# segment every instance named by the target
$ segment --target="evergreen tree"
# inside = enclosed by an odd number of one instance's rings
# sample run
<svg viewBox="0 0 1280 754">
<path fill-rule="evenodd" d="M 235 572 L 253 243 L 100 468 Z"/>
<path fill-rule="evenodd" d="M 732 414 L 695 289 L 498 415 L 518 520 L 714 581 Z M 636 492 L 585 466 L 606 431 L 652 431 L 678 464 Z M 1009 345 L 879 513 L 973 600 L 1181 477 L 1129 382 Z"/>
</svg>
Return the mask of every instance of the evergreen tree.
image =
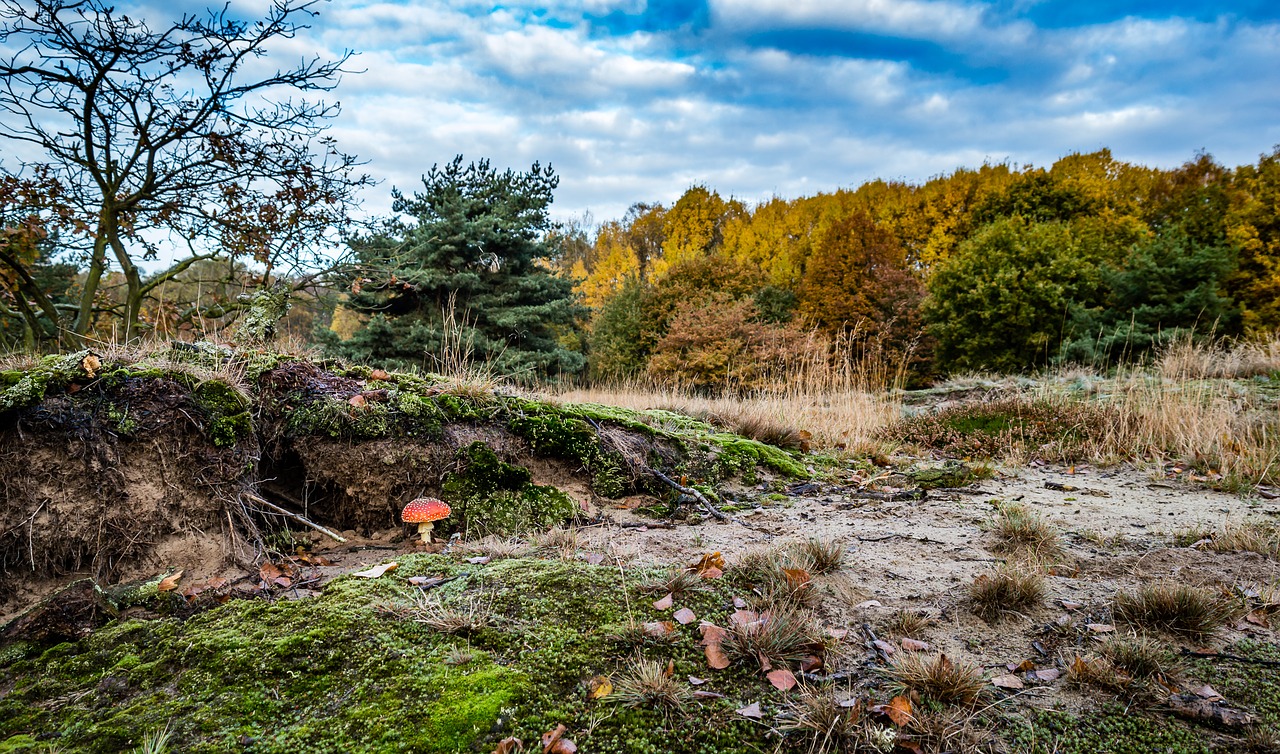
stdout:
<svg viewBox="0 0 1280 754">
<path fill-rule="evenodd" d="M 413 217 L 415 224 L 393 224 L 380 235 L 353 242 L 362 272 L 353 280 L 348 308 L 372 317 L 366 325 L 334 349 L 348 358 L 391 364 L 414 364 L 433 368 L 469 356 L 470 360 L 490 362 L 499 372 L 529 376 L 580 372 L 586 362 L 582 354 L 563 348 L 558 336 L 579 323 L 586 311 L 574 298 L 571 280 L 554 275 L 548 264 L 557 251 L 547 238 L 552 225 L 548 212 L 559 179 L 550 168 L 535 163 L 528 172 L 495 171 L 486 159 L 464 166 L 461 155 L 444 166 L 435 165 L 423 179 L 424 188 L 409 198 L 395 190 L 393 210 Z"/>
</svg>

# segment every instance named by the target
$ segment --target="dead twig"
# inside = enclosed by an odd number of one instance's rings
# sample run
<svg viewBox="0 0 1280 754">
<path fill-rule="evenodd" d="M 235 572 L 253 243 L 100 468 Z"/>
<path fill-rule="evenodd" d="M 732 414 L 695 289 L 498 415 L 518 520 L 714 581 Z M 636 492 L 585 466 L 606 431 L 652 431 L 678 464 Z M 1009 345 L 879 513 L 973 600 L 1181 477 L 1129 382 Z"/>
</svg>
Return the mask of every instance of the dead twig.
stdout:
<svg viewBox="0 0 1280 754">
<path fill-rule="evenodd" d="M 287 510 L 253 493 L 244 493 L 245 497 L 257 504 L 262 505 L 279 514 L 297 521 L 341 543 L 347 543 L 346 539 L 331 530 L 316 523 L 300 515 Z"/>
</svg>

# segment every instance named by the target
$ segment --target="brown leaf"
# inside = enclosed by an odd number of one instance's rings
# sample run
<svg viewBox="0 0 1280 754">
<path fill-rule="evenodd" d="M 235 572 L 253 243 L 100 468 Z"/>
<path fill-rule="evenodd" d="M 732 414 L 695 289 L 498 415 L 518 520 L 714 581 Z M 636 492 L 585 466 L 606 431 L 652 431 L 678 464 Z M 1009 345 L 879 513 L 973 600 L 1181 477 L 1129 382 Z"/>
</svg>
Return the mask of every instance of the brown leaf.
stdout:
<svg viewBox="0 0 1280 754">
<path fill-rule="evenodd" d="M 1026 687 L 1021 678 L 1013 674 L 1006 674 L 1008 675 L 999 676 L 991 679 L 991 683 L 996 686 L 1001 688 L 1018 690 Z"/>
<path fill-rule="evenodd" d="M 674 659 L 670 659 L 667 666 L 664 671 L 664 677 L 669 678 L 673 677 L 675 670 Z"/>
<path fill-rule="evenodd" d="M 685 607 L 675 612 L 673 616 L 676 621 L 683 625 L 687 625 L 695 620 L 696 620 L 696 614 L 689 608 Z"/>
<path fill-rule="evenodd" d="M 743 609 L 747 607 L 748 603 L 740 597 L 736 596 L 733 599 L 733 606 L 738 609 Z"/>
<path fill-rule="evenodd" d="M 798 568 L 782 568 L 783 572 L 791 589 L 798 590 L 810 585 L 812 578 L 808 571 Z"/>
<path fill-rule="evenodd" d="M 660 638 L 672 633 L 674 630 L 674 624 L 669 621 L 654 621 L 642 623 L 642 631 L 648 636 Z"/>
<path fill-rule="evenodd" d="M 1058 669 L 1052 668 L 1047 668 L 1034 671 L 1034 675 L 1036 679 L 1042 682 L 1051 682 L 1058 679 L 1062 673 Z"/>
<path fill-rule="evenodd" d="M 541 738 L 543 749 L 543 754 L 575 754 L 577 747 L 572 741 L 563 737 L 567 730 L 565 725 L 559 723 L 554 730 L 544 733 Z"/>
<path fill-rule="evenodd" d="M 688 681 L 691 685 L 698 686 L 702 685 L 707 683 L 706 679 L 699 678 L 691 675 L 692 676 L 688 676 Z"/>
<path fill-rule="evenodd" d="M 175 590 L 184 572 L 182 569 L 163 579 L 157 584 L 157 590 L 161 592 L 166 592 Z"/>
<path fill-rule="evenodd" d="M 763 713 L 758 702 L 754 702 L 742 708 L 737 709 L 736 713 L 742 716 L 755 719 L 760 719 L 763 717 Z"/>
<path fill-rule="evenodd" d="M 358 394 L 351 397 L 348 402 L 351 406 L 359 408 L 367 406 L 367 400 L 362 394 Z"/>
<path fill-rule="evenodd" d="M 1078 609 L 1082 607 L 1082 603 L 1073 601 L 1065 600 L 1061 600 L 1060 603 L 1064 609 L 1070 610 L 1074 610 Z"/>
<path fill-rule="evenodd" d="M 1035 669 L 1035 664 L 1031 659 L 1026 659 L 1014 667 L 1010 669 L 1017 672 L 1026 672 Z"/>
<path fill-rule="evenodd" d="M 600 565 L 604 562 L 605 556 L 600 553 L 588 553 L 584 555 L 583 559 L 587 564 L 594 565 Z"/>
<path fill-rule="evenodd" d="M 613 685 L 610 679 L 606 676 L 596 676 L 589 681 L 588 685 L 589 691 L 588 695 L 590 699 L 599 699 L 612 693 L 613 689 Z"/>
<path fill-rule="evenodd" d="M 479 556 L 467 558 L 467 562 L 470 564 L 487 564 L 492 561 L 490 556 Z"/>
<path fill-rule="evenodd" d="M 702 555 L 698 560 L 688 566 L 686 570 L 697 573 L 705 578 L 715 578 L 722 575 L 725 564 L 724 558 L 719 551 Z M 715 571 L 714 575 L 709 575 L 709 571 Z"/>
<path fill-rule="evenodd" d="M 745 610 L 740 609 L 731 614 L 729 620 L 733 625 L 745 625 L 757 622 L 761 620 L 761 616 L 757 613 L 753 611 Z"/>
<path fill-rule="evenodd" d="M 717 699 L 725 698 L 724 694 L 703 690 L 696 690 L 692 692 L 692 696 L 696 698 Z"/>
<path fill-rule="evenodd" d="M 844 629 L 828 628 L 826 631 L 827 635 L 836 640 L 842 640 L 846 638 L 849 632 L 848 629 Z"/>
<path fill-rule="evenodd" d="M 816 655 L 809 655 L 801 659 L 800 668 L 802 672 L 813 672 L 819 670 L 824 666 L 824 662 L 822 658 Z"/>
<path fill-rule="evenodd" d="M 389 373 L 380 368 L 372 370 L 368 379 L 376 381 L 387 381 L 390 377 Z"/>
<path fill-rule="evenodd" d="M 1094 623 L 1092 624 L 1087 624 L 1088 630 L 1094 633 L 1109 633 L 1115 631 L 1115 627 L 1110 624 L 1098 624 Z"/>
<path fill-rule="evenodd" d="M 500 741 L 492 754 L 513 754 L 524 751 L 524 747 L 523 743 L 520 739 L 513 737 L 509 737 Z"/>
<path fill-rule="evenodd" d="M 782 691 L 787 691 L 796 686 L 798 682 L 793 673 L 789 669 L 781 668 L 770 671 L 766 676 L 770 683 L 776 688 Z"/>
<path fill-rule="evenodd" d="M 885 714 L 888 715 L 895 725 L 901 727 L 907 724 L 911 720 L 913 711 L 911 701 L 907 698 L 903 696 L 895 696 L 886 707 Z"/>
<path fill-rule="evenodd" d="M 872 642 L 874 646 L 887 656 L 893 655 L 898 650 L 892 643 L 877 639 Z"/>
<path fill-rule="evenodd" d="M 1202 698 L 1210 700 L 1222 700 L 1224 697 L 1209 685 L 1205 684 L 1199 689 L 1195 691 L 1196 695 Z"/>
<path fill-rule="evenodd" d="M 724 653 L 720 642 L 705 645 L 704 652 L 710 668 L 718 670 L 725 669 L 729 667 L 731 663 L 727 655 Z"/>
<path fill-rule="evenodd" d="M 701 643 L 705 646 L 713 644 L 719 644 L 725 640 L 728 636 L 728 631 L 709 622 L 704 621 L 699 624 L 699 630 L 703 638 Z"/>
<path fill-rule="evenodd" d="M 653 607 L 658 610 L 669 610 L 673 605 L 673 594 L 669 593 L 653 603 Z"/>
<path fill-rule="evenodd" d="M 1270 628 L 1270 624 L 1266 616 L 1261 611 L 1255 610 L 1245 615 L 1245 620 L 1255 625 L 1265 628 Z"/>
<path fill-rule="evenodd" d="M 407 579 L 408 583 L 415 586 L 427 587 L 436 585 L 445 581 L 445 577 L 412 576 Z"/>
<path fill-rule="evenodd" d="M 93 378 L 101 367 L 101 362 L 99 358 L 93 354 L 89 354 L 82 359 L 81 366 L 86 373 L 88 377 Z"/>
<path fill-rule="evenodd" d="M 903 638 L 900 642 L 903 649 L 910 651 L 930 651 L 930 644 L 927 642 L 917 640 L 909 638 Z"/>
</svg>

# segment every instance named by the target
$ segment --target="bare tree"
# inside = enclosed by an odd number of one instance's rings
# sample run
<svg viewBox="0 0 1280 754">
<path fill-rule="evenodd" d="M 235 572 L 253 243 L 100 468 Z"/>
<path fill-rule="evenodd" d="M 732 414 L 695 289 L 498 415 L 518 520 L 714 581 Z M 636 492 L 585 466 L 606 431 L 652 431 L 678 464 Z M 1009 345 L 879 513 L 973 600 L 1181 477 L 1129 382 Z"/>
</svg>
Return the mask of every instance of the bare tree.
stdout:
<svg viewBox="0 0 1280 754">
<path fill-rule="evenodd" d="M 61 187 L 59 225 L 82 240 L 75 251 L 86 276 L 67 328 L 83 337 L 105 308 L 119 317 L 126 339 L 139 334 L 139 313 L 149 292 L 197 262 L 220 255 L 255 259 L 266 283 L 275 271 L 295 267 L 336 238 L 368 177 L 355 174 L 356 159 L 339 151 L 325 132 L 339 105 L 304 99 L 305 93 L 331 91 L 338 83 L 352 52 L 332 61 L 313 56 L 284 71 L 263 59 L 271 42 L 293 38 L 314 14 L 318 0 L 274 0 L 265 18 L 251 21 L 234 17 L 229 5 L 158 27 L 116 12 L 102 0 L 0 0 L 0 137 L 24 144 L 16 151 L 35 155 L 10 175 L 33 170 Z M 124 292 L 117 302 L 106 301 L 99 288 L 113 261 L 124 277 Z M 138 262 L 157 258 L 166 242 L 170 266 L 145 276 Z"/>
</svg>

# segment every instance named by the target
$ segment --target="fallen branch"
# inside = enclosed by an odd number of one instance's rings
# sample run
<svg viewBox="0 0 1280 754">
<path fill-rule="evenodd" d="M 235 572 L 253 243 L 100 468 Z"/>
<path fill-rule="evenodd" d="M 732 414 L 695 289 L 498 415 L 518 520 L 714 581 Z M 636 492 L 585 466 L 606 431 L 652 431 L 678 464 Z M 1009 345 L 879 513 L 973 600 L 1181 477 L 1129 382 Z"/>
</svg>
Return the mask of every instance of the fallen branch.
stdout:
<svg viewBox="0 0 1280 754">
<path fill-rule="evenodd" d="M 266 507 L 278 514 L 285 516 L 305 525 L 341 543 L 347 543 L 346 539 L 331 530 L 316 523 L 300 515 L 287 510 L 253 493 L 243 493 L 245 497 L 258 504 Z"/>
<path fill-rule="evenodd" d="M 729 520 L 729 516 L 720 511 L 699 491 L 694 488 L 684 486 L 680 484 L 656 469 L 648 468 L 649 473 L 675 490 L 696 500 L 714 517 L 722 521 Z"/>
<path fill-rule="evenodd" d="M 891 493 L 868 491 L 860 490 L 856 488 L 849 488 L 840 491 L 853 498 L 893 502 L 904 501 L 918 501 L 925 500 L 928 495 L 924 489 L 907 490 Z"/>
<path fill-rule="evenodd" d="M 1234 662 L 1272 667 L 1280 667 L 1280 661 L 1269 660 L 1258 658 L 1251 658 L 1225 653 L 1196 651 L 1183 648 L 1181 651 L 1182 656 L 1200 659 L 1233 661 Z"/>
</svg>

